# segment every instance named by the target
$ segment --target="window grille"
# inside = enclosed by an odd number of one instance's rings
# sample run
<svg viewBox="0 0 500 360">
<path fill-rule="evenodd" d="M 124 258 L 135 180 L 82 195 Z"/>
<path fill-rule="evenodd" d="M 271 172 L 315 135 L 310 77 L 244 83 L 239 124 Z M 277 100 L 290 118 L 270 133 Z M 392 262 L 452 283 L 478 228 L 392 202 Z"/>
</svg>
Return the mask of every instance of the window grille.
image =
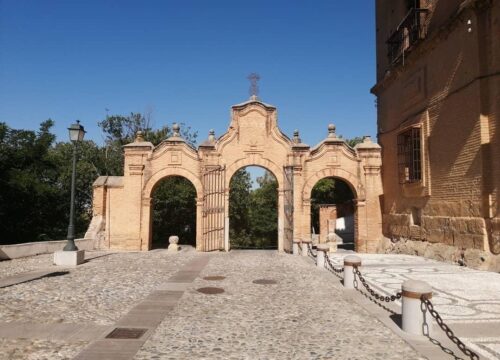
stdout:
<svg viewBox="0 0 500 360">
<path fill-rule="evenodd" d="M 387 41 L 388 49 L 388 56 L 390 64 L 393 65 L 397 63 L 402 59 L 404 60 L 405 54 L 411 50 L 412 45 L 425 38 L 427 30 L 426 25 L 426 18 L 429 11 L 424 8 L 416 8 L 412 7 L 397 27 L 395 31 L 392 33 Z"/>
<path fill-rule="evenodd" d="M 421 181 L 421 147 L 420 128 L 411 128 L 411 129 L 399 134 L 397 140 L 397 147 L 399 180 L 401 184 L 408 183 L 413 183 Z"/>
</svg>

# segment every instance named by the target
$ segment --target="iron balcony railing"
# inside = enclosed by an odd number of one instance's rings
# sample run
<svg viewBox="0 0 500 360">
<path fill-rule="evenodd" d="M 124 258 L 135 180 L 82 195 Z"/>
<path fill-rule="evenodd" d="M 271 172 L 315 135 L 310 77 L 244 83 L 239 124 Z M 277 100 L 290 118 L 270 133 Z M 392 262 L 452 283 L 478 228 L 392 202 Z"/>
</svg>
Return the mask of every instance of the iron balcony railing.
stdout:
<svg viewBox="0 0 500 360">
<path fill-rule="evenodd" d="M 404 59 L 405 55 L 409 52 L 414 44 L 420 40 L 425 38 L 426 34 L 426 17 L 429 11 L 428 9 L 418 8 L 412 8 L 407 14 L 397 27 L 394 33 L 389 38 L 387 42 L 388 46 L 388 54 L 389 60 L 392 65 Z"/>
</svg>

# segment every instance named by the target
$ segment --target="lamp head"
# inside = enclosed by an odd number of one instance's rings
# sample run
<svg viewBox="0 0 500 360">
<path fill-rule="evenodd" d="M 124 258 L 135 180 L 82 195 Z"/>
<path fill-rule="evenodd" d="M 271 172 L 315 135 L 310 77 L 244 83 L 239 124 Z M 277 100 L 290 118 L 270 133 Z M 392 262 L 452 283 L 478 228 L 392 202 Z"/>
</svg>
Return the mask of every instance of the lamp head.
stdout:
<svg viewBox="0 0 500 360">
<path fill-rule="evenodd" d="M 83 126 L 81 125 L 79 119 L 78 121 L 77 119 L 76 124 L 73 124 L 68 128 L 69 132 L 69 136 L 71 141 L 74 142 L 79 141 L 77 142 L 82 141 L 86 132 Z"/>
</svg>

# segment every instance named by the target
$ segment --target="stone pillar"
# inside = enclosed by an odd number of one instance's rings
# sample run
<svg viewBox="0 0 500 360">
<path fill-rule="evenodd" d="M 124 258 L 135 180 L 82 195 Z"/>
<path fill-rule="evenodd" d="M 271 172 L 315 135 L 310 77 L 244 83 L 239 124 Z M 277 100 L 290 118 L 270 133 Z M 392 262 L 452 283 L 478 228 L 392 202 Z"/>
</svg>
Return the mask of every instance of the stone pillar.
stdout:
<svg viewBox="0 0 500 360">
<path fill-rule="evenodd" d="M 297 256 L 300 255 L 299 252 L 299 246 L 301 242 L 301 240 L 299 239 L 293 239 L 293 255 Z"/>
<path fill-rule="evenodd" d="M 278 250 L 279 252 L 283 252 L 285 248 L 284 243 L 284 219 L 285 215 L 284 206 L 284 190 L 282 189 L 278 189 Z"/>
<path fill-rule="evenodd" d="M 302 247 L 302 256 L 308 256 L 308 247 L 311 243 L 311 240 L 309 239 L 302 239 L 301 243 Z"/>
<path fill-rule="evenodd" d="M 337 218 L 337 209 L 335 205 L 320 205 L 319 214 L 319 222 L 320 226 L 319 231 L 319 243 L 324 243 L 327 241 L 327 237 L 330 231 L 330 221 L 333 221 L 334 225 Z"/>
<path fill-rule="evenodd" d="M 422 310 L 422 303 L 421 298 L 432 299 L 432 287 L 427 283 L 423 281 L 413 280 L 406 280 L 402 285 L 402 329 L 406 332 L 415 335 L 431 335 L 432 322 L 432 318 L 430 314 Z M 427 326 L 423 327 L 425 323 Z"/>
<path fill-rule="evenodd" d="M 196 202 L 196 250 L 198 251 L 202 251 L 203 249 L 203 195 L 201 194 L 197 197 Z"/>
<path fill-rule="evenodd" d="M 326 269 L 326 258 L 325 254 L 329 251 L 329 245 L 323 244 L 318 244 L 317 247 L 317 257 L 316 262 L 317 268 L 324 270 Z"/>
<path fill-rule="evenodd" d="M 353 255 L 349 255 L 345 257 L 344 258 L 344 287 L 348 289 L 354 289 L 354 285 L 355 275 L 353 271 L 354 268 L 357 268 L 361 266 L 361 258 L 357 256 Z"/>
<path fill-rule="evenodd" d="M 152 246 L 152 206 L 151 208 L 152 202 L 152 197 L 142 197 L 141 224 L 141 250 L 144 251 L 150 250 Z"/>
<path fill-rule="evenodd" d="M 381 147 L 377 144 L 372 142 L 370 136 L 365 136 L 362 143 L 356 145 L 355 148 L 361 161 L 361 169 L 364 174 L 364 197 L 359 194 L 358 195 L 357 223 L 359 231 L 358 240 L 356 244 L 356 251 L 361 252 L 367 252 L 371 253 L 375 252 L 379 242 L 382 238 L 382 211 L 380 203 L 380 197 L 383 193 L 381 175 L 381 168 L 382 164 L 381 155 Z"/>
</svg>

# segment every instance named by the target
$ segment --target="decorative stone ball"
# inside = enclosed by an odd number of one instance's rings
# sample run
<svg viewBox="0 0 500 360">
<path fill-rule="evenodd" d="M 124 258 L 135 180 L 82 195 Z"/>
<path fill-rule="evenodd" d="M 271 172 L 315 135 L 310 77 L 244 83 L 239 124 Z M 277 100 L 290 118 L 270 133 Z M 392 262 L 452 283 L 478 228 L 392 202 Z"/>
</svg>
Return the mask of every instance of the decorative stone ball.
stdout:
<svg viewBox="0 0 500 360">
<path fill-rule="evenodd" d="M 169 237 L 169 244 L 178 244 L 179 238 L 178 236 L 173 235 Z"/>
</svg>

